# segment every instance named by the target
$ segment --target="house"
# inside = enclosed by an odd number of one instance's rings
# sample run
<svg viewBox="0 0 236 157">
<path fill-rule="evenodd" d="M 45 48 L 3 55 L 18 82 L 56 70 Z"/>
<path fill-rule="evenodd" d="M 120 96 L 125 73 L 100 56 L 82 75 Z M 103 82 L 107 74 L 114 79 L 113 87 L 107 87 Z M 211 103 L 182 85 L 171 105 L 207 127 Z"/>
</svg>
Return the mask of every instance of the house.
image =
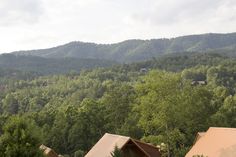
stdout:
<svg viewBox="0 0 236 157">
<path fill-rule="evenodd" d="M 208 84 L 207 83 L 206 81 L 205 81 L 192 81 L 191 84 L 192 86 L 201 85 L 203 86 Z"/>
<path fill-rule="evenodd" d="M 160 148 L 155 147 L 155 146 L 138 141 L 133 139 L 129 137 L 117 135 L 110 134 L 106 133 L 94 146 L 85 156 L 86 157 L 111 157 L 111 154 L 116 146 L 123 152 L 124 156 L 125 157 L 131 157 L 130 153 L 131 154 L 136 157 L 160 157 L 161 155 L 159 149 Z"/>
<path fill-rule="evenodd" d="M 42 150 L 44 155 L 47 157 L 59 157 L 59 155 L 57 155 L 57 153 L 52 149 L 44 145 L 41 145 L 40 148 L 40 150 Z"/>
<path fill-rule="evenodd" d="M 196 138 L 192 147 L 185 157 L 193 157 L 198 155 L 202 155 L 205 157 L 236 157 L 236 128 L 224 128 L 210 127 L 206 132 L 202 132 L 197 134 Z"/>
<path fill-rule="evenodd" d="M 148 71 L 149 70 L 145 68 L 141 68 L 140 71 L 140 73 L 147 73 Z"/>
</svg>

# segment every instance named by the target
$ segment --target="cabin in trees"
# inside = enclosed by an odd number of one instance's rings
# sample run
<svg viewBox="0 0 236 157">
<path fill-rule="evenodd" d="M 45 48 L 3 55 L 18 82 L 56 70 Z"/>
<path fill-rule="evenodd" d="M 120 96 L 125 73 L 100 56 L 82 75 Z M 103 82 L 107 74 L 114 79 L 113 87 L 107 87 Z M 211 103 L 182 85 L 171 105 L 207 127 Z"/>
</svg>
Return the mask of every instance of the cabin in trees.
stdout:
<svg viewBox="0 0 236 157">
<path fill-rule="evenodd" d="M 148 71 L 149 70 L 145 68 L 141 68 L 140 71 L 140 73 L 147 73 Z"/>
<path fill-rule="evenodd" d="M 236 128 L 221 128 L 211 127 L 205 132 L 198 133 L 196 137 L 195 141 L 192 147 L 185 157 L 195 157 L 203 155 L 205 157 L 236 157 Z"/>
<path fill-rule="evenodd" d="M 161 157 L 160 150 L 159 152 L 159 148 L 155 147 L 155 146 L 138 141 L 133 139 L 129 137 L 117 135 L 110 134 L 106 133 L 94 146 L 85 156 L 86 157 L 111 157 L 111 153 L 113 152 L 115 147 L 118 147 L 122 152 L 124 157 L 133 157 L 131 156 L 138 157 Z"/>
<path fill-rule="evenodd" d="M 207 83 L 206 81 L 205 81 L 192 81 L 191 84 L 192 86 L 201 85 L 203 86 L 208 84 Z"/>
</svg>

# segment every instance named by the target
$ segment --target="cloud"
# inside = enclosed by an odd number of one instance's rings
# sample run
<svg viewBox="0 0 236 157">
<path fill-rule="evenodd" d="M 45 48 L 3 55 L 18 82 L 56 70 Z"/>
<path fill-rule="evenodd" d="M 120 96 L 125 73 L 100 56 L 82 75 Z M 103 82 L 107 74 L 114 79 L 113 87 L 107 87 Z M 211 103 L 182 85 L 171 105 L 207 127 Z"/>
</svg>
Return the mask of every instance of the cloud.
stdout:
<svg viewBox="0 0 236 157">
<path fill-rule="evenodd" d="M 171 37 L 180 35 L 193 34 L 212 32 L 230 32 L 235 31 L 236 21 L 235 22 L 236 14 L 236 0 L 206 0 L 202 1 L 196 0 L 161 0 L 157 1 L 153 0 L 152 1 L 149 6 L 149 8 L 140 12 L 138 11 L 128 17 L 135 24 L 143 25 L 145 27 L 151 28 L 153 33 L 158 37 Z"/>
<path fill-rule="evenodd" d="M 36 22 L 40 19 L 39 18 L 43 12 L 43 8 L 42 3 L 40 0 L 1 0 L 0 3 L 0 26 L 9 26 L 19 24 L 24 24 L 26 23 L 31 24 Z"/>
<path fill-rule="evenodd" d="M 138 38 L 144 39 L 168 37 L 173 37 L 181 35 L 196 34 L 212 32 L 220 33 L 223 32 L 236 32 L 236 0 L 206 0 L 202 1 L 196 0 L 0 0 L 0 43 L 3 43 L 0 48 L 0 52 L 24 49 L 30 49 L 45 48 L 62 44 L 76 40 L 101 43 L 113 43 L 128 39 Z"/>
<path fill-rule="evenodd" d="M 231 0 L 224 0 L 226 1 L 218 0 L 206 0 L 202 1 L 196 0 L 167 0 L 155 1 L 153 0 L 151 4 L 150 5 L 149 9 L 147 9 L 143 12 L 137 12 L 136 14 L 132 15 L 134 19 L 149 23 L 161 25 L 165 25 L 174 24 L 178 22 L 186 21 L 190 20 L 194 20 L 196 21 L 200 19 L 207 19 L 214 15 L 214 12 L 218 10 L 221 6 L 227 4 L 228 1 L 233 1 Z"/>
</svg>

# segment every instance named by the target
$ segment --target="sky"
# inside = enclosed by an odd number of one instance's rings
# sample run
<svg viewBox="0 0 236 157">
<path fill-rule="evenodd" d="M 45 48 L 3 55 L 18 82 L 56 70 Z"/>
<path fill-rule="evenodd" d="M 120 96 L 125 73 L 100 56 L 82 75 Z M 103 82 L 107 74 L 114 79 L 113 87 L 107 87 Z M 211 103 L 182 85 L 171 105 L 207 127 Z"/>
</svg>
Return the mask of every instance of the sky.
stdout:
<svg viewBox="0 0 236 157">
<path fill-rule="evenodd" d="M 215 33 L 225 33 L 236 32 L 236 0 L 0 0 L 0 53 L 10 52 L 20 50 L 39 49 L 52 47 L 74 41 L 78 41 L 102 43 L 113 43 L 131 39 L 141 39 L 168 38 L 192 34 Z"/>
</svg>

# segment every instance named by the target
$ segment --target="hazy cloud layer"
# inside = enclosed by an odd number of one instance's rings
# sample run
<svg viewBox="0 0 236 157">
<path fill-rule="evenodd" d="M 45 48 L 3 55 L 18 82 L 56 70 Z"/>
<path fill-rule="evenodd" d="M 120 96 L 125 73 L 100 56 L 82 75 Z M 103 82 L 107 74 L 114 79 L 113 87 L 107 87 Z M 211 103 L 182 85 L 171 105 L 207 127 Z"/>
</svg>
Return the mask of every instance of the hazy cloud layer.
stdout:
<svg viewBox="0 0 236 157">
<path fill-rule="evenodd" d="M 0 0 L 0 52 L 6 52 L 23 49 L 44 48 L 66 43 L 74 40 L 78 40 L 105 43 L 111 43 L 133 38 L 138 38 L 147 39 L 152 38 L 173 37 L 181 35 L 214 32 L 232 32 L 236 31 L 236 0 L 206 0 L 202 1 L 196 0 Z"/>
<path fill-rule="evenodd" d="M 31 24 L 37 22 L 39 18 L 43 12 L 42 3 L 40 0 L 0 0 L 0 24 L 1 26 L 18 25 L 26 23 Z"/>
</svg>

